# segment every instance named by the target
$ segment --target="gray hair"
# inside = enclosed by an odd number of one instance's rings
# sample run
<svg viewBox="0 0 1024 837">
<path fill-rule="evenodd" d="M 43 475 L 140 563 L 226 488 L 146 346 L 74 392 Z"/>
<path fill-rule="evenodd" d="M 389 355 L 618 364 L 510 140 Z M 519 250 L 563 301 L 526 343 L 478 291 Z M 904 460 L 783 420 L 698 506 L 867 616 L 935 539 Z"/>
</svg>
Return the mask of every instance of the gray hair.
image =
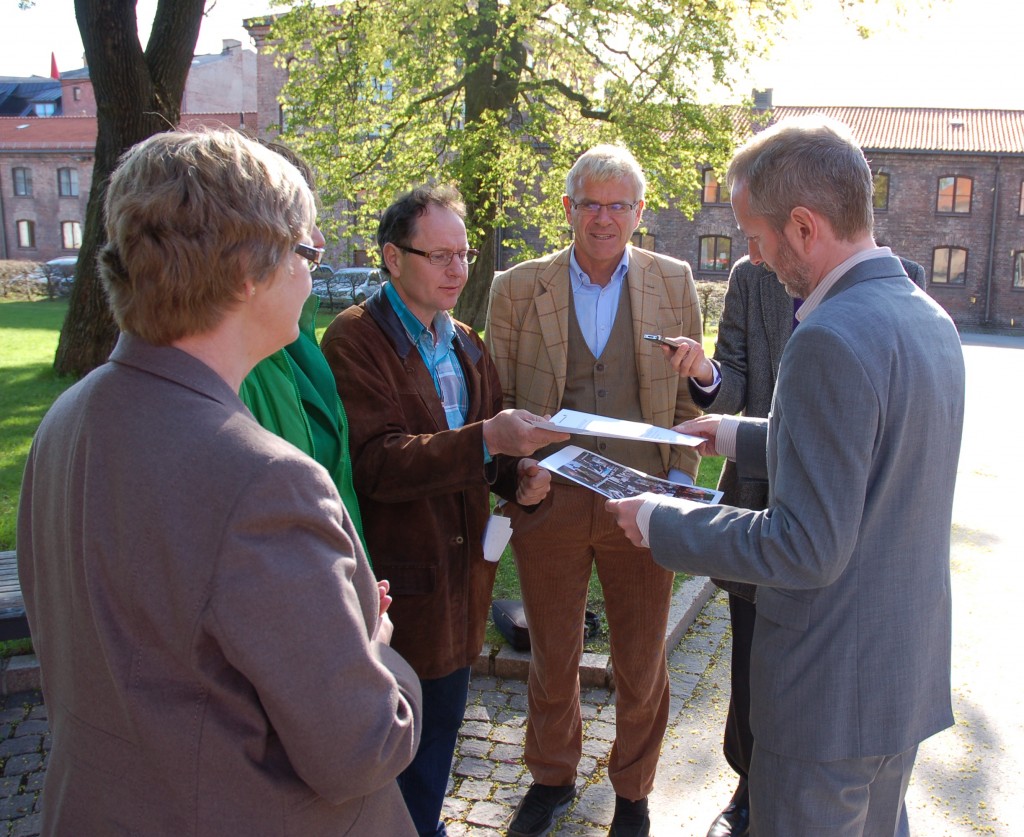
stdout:
<svg viewBox="0 0 1024 837">
<path fill-rule="evenodd" d="M 873 181 L 869 165 L 847 125 L 820 115 L 784 119 L 748 140 L 735 154 L 728 169 L 727 180 L 730 192 L 745 186 L 751 212 L 767 219 L 778 232 L 783 229 L 793 208 L 801 205 L 826 217 L 838 239 L 848 241 L 873 230 Z"/>
<path fill-rule="evenodd" d="M 566 195 L 571 199 L 577 199 L 585 181 L 605 182 L 625 177 L 631 178 L 635 187 L 635 200 L 644 200 L 646 181 L 644 174 L 639 164 L 629 149 L 622 145 L 602 144 L 593 147 L 580 156 L 569 171 L 566 181 Z"/>
</svg>

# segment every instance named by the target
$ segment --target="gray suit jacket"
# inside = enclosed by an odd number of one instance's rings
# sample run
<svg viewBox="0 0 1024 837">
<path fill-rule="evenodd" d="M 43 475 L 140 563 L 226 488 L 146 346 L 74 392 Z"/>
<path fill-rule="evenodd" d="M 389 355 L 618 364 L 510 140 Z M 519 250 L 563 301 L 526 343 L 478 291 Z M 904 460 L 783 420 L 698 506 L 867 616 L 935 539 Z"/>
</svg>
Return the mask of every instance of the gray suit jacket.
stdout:
<svg viewBox="0 0 1024 837">
<path fill-rule="evenodd" d="M 411 668 L 388 646 L 369 640 L 380 610 L 376 581 L 327 471 L 289 444 L 258 426 L 231 388 L 209 368 L 186 353 L 122 336 L 109 361 L 62 395 L 42 422 L 28 460 L 19 510 L 18 562 L 53 738 L 43 797 L 43 834 L 258 835 L 416 834 L 394 779 L 414 756 L 419 737 L 419 682 Z"/>
<path fill-rule="evenodd" d="M 713 361 L 720 371 L 721 384 L 711 397 L 688 379 L 694 400 L 705 412 L 727 414 L 743 413 L 746 417 L 766 418 L 769 414 L 783 351 L 793 331 L 794 309 L 793 301 L 774 272 L 762 265 L 754 265 L 746 255 L 736 262 L 730 275 Z M 757 510 L 764 509 L 768 502 L 768 484 L 764 479 L 741 479 L 735 462 L 725 462 L 718 486 L 723 493 L 722 503 Z M 925 272 L 920 264 L 900 257 L 901 263 L 913 282 L 924 289 Z M 716 579 L 726 590 L 753 600 L 756 588 L 750 585 Z M 763 447 L 765 438 L 753 442 Z"/>
<path fill-rule="evenodd" d="M 964 409 L 964 365 L 956 329 L 941 308 L 907 280 L 896 258 L 877 258 L 859 264 L 846 274 L 793 334 L 784 352 L 767 434 L 768 509 L 758 512 L 726 507 L 686 509 L 664 503 L 651 516 L 650 539 L 655 560 L 672 569 L 758 584 L 758 614 L 752 651 L 751 728 L 760 746 L 789 757 L 820 761 L 899 753 L 951 724 L 949 550 L 952 503 Z"/>
</svg>

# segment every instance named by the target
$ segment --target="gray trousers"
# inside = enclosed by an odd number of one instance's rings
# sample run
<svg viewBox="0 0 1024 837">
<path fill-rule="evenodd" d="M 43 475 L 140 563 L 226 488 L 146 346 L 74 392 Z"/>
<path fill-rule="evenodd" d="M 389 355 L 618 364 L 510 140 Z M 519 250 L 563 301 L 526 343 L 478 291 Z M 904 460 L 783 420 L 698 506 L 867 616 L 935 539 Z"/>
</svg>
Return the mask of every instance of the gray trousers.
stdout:
<svg viewBox="0 0 1024 837">
<path fill-rule="evenodd" d="M 909 837 L 909 828 L 904 799 L 917 754 L 917 746 L 897 755 L 823 762 L 809 762 L 778 755 L 760 747 L 755 739 L 749 774 L 751 837 L 875 837 Z"/>
</svg>

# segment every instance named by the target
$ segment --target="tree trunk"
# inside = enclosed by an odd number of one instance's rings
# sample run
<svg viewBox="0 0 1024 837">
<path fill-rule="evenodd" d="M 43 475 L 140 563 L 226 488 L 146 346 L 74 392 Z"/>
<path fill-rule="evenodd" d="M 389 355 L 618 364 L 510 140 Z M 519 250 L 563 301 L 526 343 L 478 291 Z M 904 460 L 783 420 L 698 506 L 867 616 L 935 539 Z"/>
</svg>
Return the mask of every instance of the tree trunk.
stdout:
<svg viewBox="0 0 1024 837">
<path fill-rule="evenodd" d="M 123 152 L 147 137 L 179 124 L 181 101 L 204 9 L 204 0 L 159 0 L 147 49 L 143 52 L 138 36 L 135 0 L 75 0 L 75 11 L 97 100 L 97 135 L 96 154 L 82 243 L 68 310 L 55 357 L 54 367 L 57 374 L 83 375 L 107 360 L 118 333 L 96 270 L 96 256 L 107 240 L 102 210 L 111 173 Z"/>
<path fill-rule="evenodd" d="M 474 26 L 466 43 L 465 112 L 466 134 L 475 134 L 477 143 L 488 144 L 487 133 L 478 131 L 486 113 L 508 114 L 515 102 L 520 78 L 525 64 L 526 52 L 518 39 L 503 31 L 503 46 L 500 52 L 494 52 L 502 22 L 502 3 L 497 0 L 478 0 L 478 11 L 474 18 Z M 470 272 L 469 280 L 456 307 L 456 317 L 478 330 L 484 327 L 490 288 L 497 262 L 498 235 L 494 225 L 480 207 L 499 205 L 500 194 L 485 192 L 482 175 L 476 168 L 478 160 L 490 158 L 494 152 L 493 146 L 474 149 L 466 148 L 463 154 L 472 158 L 465 162 L 467 174 L 461 188 L 467 211 L 467 227 L 476 238 L 474 245 L 480 252 L 480 256 Z"/>
<path fill-rule="evenodd" d="M 483 237 L 474 244 L 481 251 L 478 260 L 470 269 L 469 280 L 458 301 L 455 311 L 456 318 L 478 330 L 484 329 L 490 287 L 495 273 L 497 236 L 495 228 L 492 226 L 483 228 Z"/>
</svg>

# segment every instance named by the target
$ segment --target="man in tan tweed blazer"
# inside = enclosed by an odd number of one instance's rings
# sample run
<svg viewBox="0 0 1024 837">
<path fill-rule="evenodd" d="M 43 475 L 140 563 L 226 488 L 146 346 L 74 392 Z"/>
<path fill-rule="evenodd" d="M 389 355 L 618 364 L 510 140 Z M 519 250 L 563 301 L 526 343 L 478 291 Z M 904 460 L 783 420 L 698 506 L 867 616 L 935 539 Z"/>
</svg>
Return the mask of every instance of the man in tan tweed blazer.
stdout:
<svg viewBox="0 0 1024 837">
<path fill-rule="evenodd" d="M 503 387 L 504 405 L 547 415 L 568 408 L 671 427 L 699 412 L 659 345 L 643 340 L 645 332 L 701 339 L 701 317 L 691 270 L 686 262 L 631 247 L 630 238 L 642 218 L 645 178 L 633 155 L 623 147 L 605 145 L 585 152 L 569 173 L 563 204 L 575 241 L 569 249 L 519 265 L 496 276 L 490 294 L 486 336 Z M 646 835 L 649 831 L 646 796 L 651 792 L 668 714 L 669 694 L 664 642 L 673 576 L 653 563 L 649 551 L 632 546 L 605 511 L 600 495 L 555 477 L 549 498 L 530 516 L 511 509 L 514 551 L 532 646 L 525 759 L 534 781 L 513 815 L 508 834 L 512 837 L 539 835 L 549 827 L 556 813 L 573 799 L 582 743 L 578 676 L 588 584 L 595 564 L 604 593 L 616 690 L 616 736 L 608 770 L 617 798 L 610 835 Z M 689 483 L 695 477 L 699 459 L 693 449 L 575 436 L 571 442 L 656 476 Z M 548 455 L 556 445 L 537 453 Z"/>
</svg>

